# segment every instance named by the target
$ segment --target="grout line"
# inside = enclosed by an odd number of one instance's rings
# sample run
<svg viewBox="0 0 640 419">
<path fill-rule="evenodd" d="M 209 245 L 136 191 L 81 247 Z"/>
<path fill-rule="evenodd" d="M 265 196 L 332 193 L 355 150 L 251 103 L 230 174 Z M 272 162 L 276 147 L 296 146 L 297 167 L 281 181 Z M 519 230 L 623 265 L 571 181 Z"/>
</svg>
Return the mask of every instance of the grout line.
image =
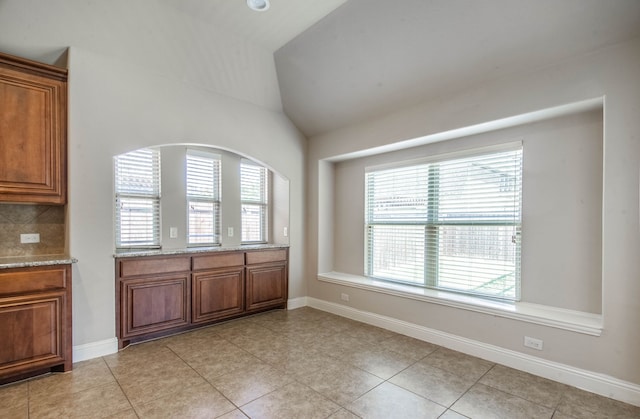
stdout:
<svg viewBox="0 0 640 419">
<path fill-rule="evenodd" d="M 110 373 L 116 382 L 118 386 L 127 400 L 136 417 L 140 418 L 139 417 L 138 413 L 135 407 L 131 401 L 128 395 L 125 391 L 117 377 L 114 373 L 111 367 L 106 360 L 104 356 L 103 356 L 99 358 L 104 362 L 108 369 Z"/>
<path fill-rule="evenodd" d="M 27 419 L 30 419 L 31 413 L 31 382 L 29 381 L 27 381 Z"/>
<path fill-rule="evenodd" d="M 247 413 L 240 406 L 244 406 L 262 397 L 272 393 L 291 383 L 288 383 L 279 387 L 270 392 L 248 401 L 242 405 L 238 405 L 230 399 L 210 381 L 189 364 L 189 362 L 184 359 L 169 346 L 164 345 L 170 350 L 180 359 L 186 364 L 208 384 L 238 410 L 242 412 L 242 414 L 248 417 Z M 275 368 L 272 364 L 247 351 L 238 345 L 224 337 L 220 335 L 216 332 L 216 336 L 220 337 L 224 341 L 237 348 L 241 351 L 255 358 L 269 366 Z M 237 368 L 220 375 L 221 376 L 236 372 L 243 368 Z M 270 330 L 262 325 L 255 325 L 263 328 L 266 330 Z M 261 313 L 259 313 L 254 316 L 257 316 Z M 215 325 L 211 326 L 215 328 Z M 197 331 L 193 332 L 197 334 Z M 234 410 L 225 413 L 226 414 Z"/>
<path fill-rule="evenodd" d="M 470 387 L 466 390 L 453 402 L 452 401 L 451 405 L 447 408 L 450 409 L 460 400 L 475 386 L 480 383 L 480 380 L 485 376 L 492 370 L 494 369 L 497 364 L 493 362 L 493 365 L 484 373 L 477 379 L 475 381 Z"/>
</svg>

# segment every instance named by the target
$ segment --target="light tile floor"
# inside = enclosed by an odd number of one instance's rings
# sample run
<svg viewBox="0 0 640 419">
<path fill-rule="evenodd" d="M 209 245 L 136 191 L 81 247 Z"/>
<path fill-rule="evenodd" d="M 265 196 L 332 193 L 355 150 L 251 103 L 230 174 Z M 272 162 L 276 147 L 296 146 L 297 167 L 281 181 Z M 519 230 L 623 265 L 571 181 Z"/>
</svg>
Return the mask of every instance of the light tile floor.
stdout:
<svg viewBox="0 0 640 419">
<path fill-rule="evenodd" d="M 274 311 L 130 347 L 116 354 L 75 364 L 72 373 L 54 374 L 0 387 L 0 418 L 222 418 L 226 419 L 253 418 L 442 418 L 449 419 L 466 418 L 640 418 L 640 408 L 618 402 L 454 351 L 310 308 L 302 308 L 290 311 Z"/>
</svg>

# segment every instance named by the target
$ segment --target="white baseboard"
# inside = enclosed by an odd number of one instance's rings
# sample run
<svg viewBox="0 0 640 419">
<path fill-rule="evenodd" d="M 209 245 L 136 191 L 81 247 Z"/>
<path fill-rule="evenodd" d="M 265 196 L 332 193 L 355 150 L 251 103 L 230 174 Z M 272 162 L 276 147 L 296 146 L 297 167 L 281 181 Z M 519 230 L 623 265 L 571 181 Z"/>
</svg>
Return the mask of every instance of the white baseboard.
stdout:
<svg viewBox="0 0 640 419">
<path fill-rule="evenodd" d="M 118 342 L 117 338 L 114 338 L 80 345 L 73 346 L 73 362 L 79 362 L 107 355 L 119 352 L 118 351 Z M 288 299 L 287 306 L 289 310 L 307 306 L 307 297 L 299 297 L 299 298 Z"/>
<path fill-rule="evenodd" d="M 118 352 L 118 342 L 117 338 L 113 338 L 104 340 L 80 345 L 73 346 L 73 363 L 87 360 L 111 354 Z"/>
<path fill-rule="evenodd" d="M 307 297 L 299 297 L 297 298 L 289 299 L 287 302 L 287 309 L 290 310 L 303 307 L 308 305 L 307 301 Z"/>
<path fill-rule="evenodd" d="M 526 354 L 458 336 L 400 320 L 309 297 L 305 297 L 308 306 L 386 329 L 478 357 L 513 368 L 572 386 L 607 397 L 640 407 L 640 385 L 620 380 L 610 376 L 539 358 Z"/>
<path fill-rule="evenodd" d="M 118 338 L 113 338 L 111 339 L 107 339 L 96 342 L 85 343 L 84 345 L 77 345 L 73 347 L 73 362 L 87 361 L 87 360 L 113 354 L 118 352 Z M 298 298 L 293 298 L 287 301 L 287 308 L 290 310 L 307 306 L 307 297 L 300 297 Z"/>
</svg>

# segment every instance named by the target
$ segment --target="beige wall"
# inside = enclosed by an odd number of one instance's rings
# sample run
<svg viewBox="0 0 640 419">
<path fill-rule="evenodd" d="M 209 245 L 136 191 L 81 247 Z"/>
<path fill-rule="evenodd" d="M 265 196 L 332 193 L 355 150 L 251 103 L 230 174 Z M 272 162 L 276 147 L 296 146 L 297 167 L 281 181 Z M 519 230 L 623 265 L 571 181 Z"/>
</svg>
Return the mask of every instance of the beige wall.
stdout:
<svg viewBox="0 0 640 419">
<path fill-rule="evenodd" d="M 335 271 L 363 276 L 364 260 L 364 176 L 366 167 L 521 140 L 523 146 L 523 211 L 522 234 L 522 301 L 594 313 L 601 313 L 602 185 L 602 111 L 598 110 L 523 125 L 515 127 L 363 158 L 346 160 L 335 164 L 333 267 Z M 562 253 L 554 246 L 548 246 L 549 242 L 562 243 Z"/>
<path fill-rule="evenodd" d="M 640 218 L 639 209 L 640 135 L 640 39 L 611 47 L 552 66 L 503 78 L 460 92 L 454 92 L 396 112 L 347 127 L 310 139 L 308 174 L 308 296 L 339 304 L 341 291 L 350 293 L 350 307 L 404 321 L 606 375 L 640 384 L 640 330 L 637 325 L 640 318 Z M 604 96 L 604 144 L 602 228 L 602 309 L 604 328 L 602 335 L 597 337 L 529 323 L 318 281 L 317 272 L 335 269 L 333 249 L 335 229 L 333 199 L 333 168 L 328 161 L 342 155 L 391 145 L 415 138 Z M 540 352 L 523 347 L 523 335 L 544 339 L 544 350 Z M 579 270 L 572 273 L 571 282 L 589 287 L 593 284 L 581 277 Z M 550 243 L 547 252 L 565 251 L 565 241 L 557 240 Z M 348 238 L 357 258 L 362 235 Z M 591 264 L 584 254 L 575 263 Z M 600 290 L 587 290 L 597 296 Z M 337 214 L 344 208 L 336 208 Z"/>
</svg>

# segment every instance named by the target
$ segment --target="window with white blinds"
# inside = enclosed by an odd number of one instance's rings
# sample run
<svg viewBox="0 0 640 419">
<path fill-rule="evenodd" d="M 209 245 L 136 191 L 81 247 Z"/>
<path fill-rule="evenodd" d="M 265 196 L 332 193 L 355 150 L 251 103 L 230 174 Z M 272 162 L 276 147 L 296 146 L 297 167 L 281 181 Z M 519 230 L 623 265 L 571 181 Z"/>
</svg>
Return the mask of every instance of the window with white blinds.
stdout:
<svg viewBox="0 0 640 419">
<path fill-rule="evenodd" d="M 511 144 L 498 148 L 480 150 L 454 158 L 366 170 L 366 252 L 365 272 L 370 277 L 456 292 L 510 300 L 520 300 L 520 269 L 522 204 L 522 149 L 520 144 Z"/>
<path fill-rule="evenodd" d="M 116 248 L 160 247 L 160 151 L 151 149 L 142 149 L 120 155 L 115 157 L 115 186 Z"/>
<path fill-rule="evenodd" d="M 221 157 L 217 154 L 188 150 L 186 157 L 186 180 L 188 224 L 187 235 L 188 245 L 217 245 L 221 243 L 220 224 L 221 186 Z"/>
<path fill-rule="evenodd" d="M 258 243 L 267 241 L 268 191 L 268 172 L 266 168 L 246 159 L 242 159 L 241 164 L 241 213 L 242 243 Z"/>
</svg>

